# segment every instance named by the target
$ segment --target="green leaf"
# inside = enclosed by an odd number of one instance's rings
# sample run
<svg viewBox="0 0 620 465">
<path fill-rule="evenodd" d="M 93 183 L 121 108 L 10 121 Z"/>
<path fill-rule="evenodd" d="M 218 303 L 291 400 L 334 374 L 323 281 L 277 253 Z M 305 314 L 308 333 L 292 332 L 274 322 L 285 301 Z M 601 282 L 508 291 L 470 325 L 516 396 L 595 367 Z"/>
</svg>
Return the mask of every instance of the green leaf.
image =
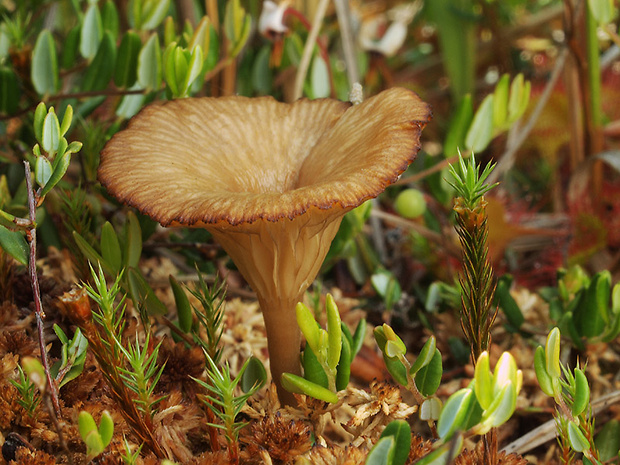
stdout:
<svg viewBox="0 0 620 465">
<path fill-rule="evenodd" d="M 150 30 L 154 29 L 163 21 L 167 14 L 170 7 L 170 0 L 145 0 L 142 12 L 141 25 L 141 30 Z"/>
<path fill-rule="evenodd" d="M 441 382 L 441 379 L 443 372 L 442 360 L 440 350 L 435 349 L 434 355 L 429 363 L 421 368 L 415 375 L 415 382 L 418 389 L 423 395 L 427 397 L 433 395 L 437 390 Z"/>
<path fill-rule="evenodd" d="M 112 0 L 106 0 L 103 5 L 102 14 L 101 12 L 103 30 L 111 33 L 115 41 L 116 41 L 119 35 L 120 24 L 118 12 L 114 3 Z"/>
<path fill-rule="evenodd" d="M 339 312 L 335 302 L 331 294 L 327 294 L 326 299 L 327 324 L 328 338 L 327 364 L 333 371 L 337 367 L 340 357 L 342 345 L 342 339 L 341 320 Z"/>
<path fill-rule="evenodd" d="M 313 61 L 310 77 L 312 93 L 313 98 L 325 98 L 330 96 L 330 83 L 327 65 L 325 61 L 320 54 L 317 54 Z"/>
<path fill-rule="evenodd" d="M 133 301 L 136 308 L 145 308 L 149 315 L 162 315 L 167 313 L 167 308 L 155 294 L 153 290 L 138 270 L 129 266 L 127 274 L 127 280 L 129 293 Z"/>
<path fill-rule="evenodd" d="M 37 106 L 35 111 L 33 127 L 36 139 L 42 144 L 43 132 L 43 127 L 47 113 L 47 108 L 44 102 L 40 102 Z"/>
<path fill-rule="evenodd" d="M 479 357 L 476 363 L 474 377 L 475 381 L 474 390 L 477 400 L 483 409 L 487 409 L 492 404 L 494 396 L 493 387 L 493 379 L 490 367 L 489 355 L 487 351 L 484 351 Z"/>
<path fill-rule="evenodd" d="M 531 84 L 529 81 L 525 82 L 522 74 L 518 74 L 513 80 L 511 85 L 508 106 L 508 119 L 507 124 L 511 124 L 521 117 L 525 111 L 529 102 Z"/>
<path fill-rule="evenodd" d="M 80 52 L 83 57 L 87 59 L 92 59 L 96 54 L 99 48 L 103 35 L 103 26 L 100 12 L 97 4 L 91 3 L 88 7 L 83 20 L 80 35 Z"/>
<path fill-rule="evenodd" d="M 20 97 L 20 92 L 18 80 L 16 75 L 12 69 L 6 66 L 0 66 L 0 112 L 6 114 L 11 115 L 17 111 Z"/>
<path fill-rule="evenodd" d="M 560 343 L 561 339 L 560 330 L 555 326 L 548 335 L 545 348 L 545 370 L 552 379 L 561 377 L 560 360 Z"/>
<path fill-rule="evenodd" d="M 367 328 L 367 324 L 365 319 L 361 319 L 358 323 L 354 334 L 352 338 L 351 353 L 352 360 L 357 354 L 360 350 L 363 345 L 366 333 Z"/>
<path fill-rule="evenodd" d="M 393 457 L 391 463 L 394 465 L 404 465 L 407 461 L 410 452 L 411 444 L 411 430 L 409 424 L 403 420 L 396 420 L 389 423 L 382 432 L 380 438 L 392 437 L 394 440 L 394 448 Z"/>
<path fill-rule="evenodd" d="M 493 137 L 493 133 L 494 129 L 493 124 L 493 116 L 494 97 L 492 94 L 485 97 L 474 117 L 465 139 L 465 147 L 475 153 L 481 152 L 486 149 Z"/>
<path fill-rule="evenodd" d="M 419 412 L 420 420 L 425 421 L 434 421 L 438 420 L 442 407 L 441 401 L 435 397 L 431 397 L 424 400 L 420 408 Z"/>
<path fill-rule="evenodd" d="M 127 215 L 127 221 L 125 227 L 125 241 L 124 266 L 137 268 L 142 252 L 142 234 L 139 221 L 136 215 L 131 210 Z"/>
<path fill-rule="evenodd" d="M 431 361 L 435 355 L 436 343 L 435 336 L 431 335 L 424 345 L 415 361 L 411 367 L 409 372 L 412 376 L 416 374 L 421 368 L 428 365 Z"/>
<path fill-rule="evenodd" d="M 81 24 L 76 24 L 69 32 L 63 42 L 63 45 L 61 53 L 60 64 L 62 68 L 66 70 L 74 67 L 75 66 L 79 51 L 81 36 Z"/>
<path fill-rule="evenodd" d="M 450 458 L 453 458 L 459 454 L 463 446 L 463 440 L 462 436 L 458 436 L 455 446 L 451 443 L 444 444 L 421 459 L 415 462 L 415 465 L 448 465 Z"/>
<path fill-rule="evenodd" d="M 325 370 L 319 361 L 315 353 L 309 345 L 307 345 L 302 354 L 302 363 L 304 370 L 304 378 L 312 382 L 325 388 L 329 388 L 329 381 Z"/>
<path fill-rule="evenodd" d="M 113 275 L 120 273 L 122 266 L 122 257 L 120 244 L 116 233 L 112 225 L 106 221 L 102 228 L 101 235 L 101 250 L 104 261 L 112 267 Z"/>
<path fill-rule="evenodd" d="M 145 98 L 145 94 L 139 93 L 140 94 L 125 95 L 122 99 L 116 111 L 116 115 L 124 119 L 128 119 L 136 115 L 144 105 Z M 136 82 L 129 90 L 141 90 L 141 86 Z"/>
<path fill-rule="evenodd" d="M 70 105 L 68 105 L 63 116 L 62 122 L 60 128 L 60 135 L 63 136 L 66 134 L 70 127 L 72 122 L 73 114 L 73 107 Z"/>
<path fill-rule="evenodd" d="M 41 192 L 41 197 L 47 195 L 50 191 L 62 178 L 66 172 L 69 166 L 71 158 L 71 152 L 65 152 L 61 157 L 57 157 L 54 164 L 55 165 L 54 170 L 51 176 L 48 180 L 45 186 Z"/>
<path fill-rule="evenodd" d="M 139 53 L 138 62 L 137 77 L 138 81 L 142 87 L 148 90 L 158 90 L 162 82 L 162 59 L 158 35 L 154 32 Z"/>
<path fill-rule="evenodd" d="M 53 94 L 58 88 L 59 77 L 58 72 L 57 55 L 54 40 L 51 33 L 48 29 L 44 29 L 39 35 L 35 44 L 32 55 L 31 74 L 31 79 L 34 87 L 38 94 L 43 95 Z"/>
<path fill-rule="evenodd" d="M 90 434 L 93 432 L 98 432 L 96 424 L 91 414 L 85 411 L 81 411 L 78 417 L 78 430 L 83 440 Z"/>
<path fill-rule="evenodd" d="M 516 405 L 516 387 L 510 382 L 508 382 L 494 399 L 488 409 L 485 409 L 482 420 L 479 426 L 475 428 L 476 434 L 485 434 L 492 428 L 500 426 L 510 418 L 514 412 Z"/>
<path fill-rule="evenodd" d="M 201 47 L 195 47 L 191 53 L 188 66 L 184 77 L 183 84 L 183 95 L 186 96 L 189 94 L 190 87 L 199 75 L 202 69 L 203 65 L 203 53 Z"/>
<path fill-rule="evenodd" d="M 263 363 L 257 357 L 253 356 L 248 359 L 246 368 L 243 372 L 240 385 L 243 392 L 246 393 L 250 392 L 255 386 L 263 386 L 267 379 L 267 374 Z"/>
<path fill-rule="evenodd" d="M 137 68 L 138 58 L 142 45 L 140 37 L 138 34 L 132 31 L 127 31 L 123 38 L 119 47 L 114 76 L 114 82 L 117 87 L 122 88 L 129 88 L 135 84 L 137 77 Z"/>
<path fill-rule="evenodd" d="M 588 4 L 590 11 L 592 15 L 599 25 L 604 25 L 608 24 L 612 21 L 616 14 L 616 10 L 614 4 L 614 0 L 588 0 Z"/>
<path fill-rule="evenodd" d="M 391 436 L 383 437 L 376 443 L 368 454 L 364 465 L 392 465 L 395 463 L 393 459 L 395 452 L 395 447 L 396 443 L 395 438 Z"/>
<path fill-rule="evenodd" d="M 508 112 L 509 84 L 509 74 L 503 74 L 495 88 L 493 102 L 493 125 L 495 129 L 502 130 L 506 127 Z"/>
<path fill-rule="evenodd" d="M 342 338 L 342 349 L 339 362 L 337 367 L 336 380 L 336 390 L 339 391 L 346 389 L 348 385 L 350 380 L 352 357 L 350 344 L 348 338 Z"/>
<path fill-rule="evenodd" d="M 36 158 L 34 170 L 35 172 L 35 180 L 38 185 L 42 187 L 46 185 L 47 182 L 51 176 L 52 172 L 52 166 L 48 159 L 44 155 Z"/>
<path fill-rule="evenodd" d="M 595 438 L 595 444 L 596 448 L 599 452 L 599 455 L 602 462 L 606 463 L 613 458 L 618 456 L 618 452 L 620 448 L 620 422 L 617 420 L 610 420 L 602 428 Z"/>
<path fill-rule="evenodd" d="M 535 353 L 534 365 L 537 379 L 542 391 L 547 395 L 551 397 L 554 397 L 553 382 L 551 376 L 547 373 L 546 368 L 546 362 L 545 351 L 542 346 L 538 346 Z"/>
<path fill-rule="evenodd" d="M 180 329 L 185 333 L 189 333 L 192 327 L 193 320 L 192 315 L 192 309 L 187 295 L 180 284 L 178 282 L 172 275 L 169 275 L 169 280 L 174 297 L 177 310 L 177 316 Z"/>
<path fill-rule="evenodd" d="M 273 72 L 270 64 L 271 50 L 272 46 L 269 44 L 265 44 L 257 53 L 252 65 L 251 78 L 252 87 L 259 95 L 266 95 L 271 92 L 273 85 Z"/>
<path fill-rule="evenodd" d="M 237 56 L 245 44 L 249 35 L 251 23 L 251 18 L 246 13 L 239 0 L 232 0 L 227 3 L 224 18 L 224 32 L 229 41 L 229 55 L 233 58 Z"/>
<path fill-rule="evenodd" d="M 575 368 L 574 373 L 574 389 L 573 402 L 571 407 L 571 411 L 574 417 L 577 417 L 585 411 L 590 402 L 590 390 L 588 382 L 584 372 L 580 368 Z"/>
<path fill-rule="evenodd" d="M 312 312 L 305 304 L 298 302 L 295 308 L 297 323 L 308 344 L 314 352 L 319 352 L 319 328 Z"/>
<path fill-rule="evenodd" d="M 517 329 L 521 327 L 525 320 L 524 316 L 516 302 L 510 293 L 510 288 L 512 277 L 508 275 L 503 275 L 498 281 L 495 293 L 498 302 L 509 322 L 513 326 Z"/>
<path fill-rule="evenodd" d="M 337 395 L 328 389 L 325 388 L 296 375 L 288 373 L 284 373 L 282 376 L 281 381 L 283 388 L 290 392 L 307 395 L 316 399 L 331 403 L 337 403 L 338 399 Z"/>
<path fill-rule="evenodd" d="M 456 430 L 463 429 L 466 423 L 471 405 L 475 400 L 475 396 L 473 392 L 470 388 L 465 388 L 458 391 L 449 397 L 444 406 L 437 424 L 437 430 L 439 437 L 445 441 L 449 440 Z"/>
<path fill-rule="evenodd" d="M 80 234 L 75 231 L 72 232 L 74 239 L 80 250 L 89 261 L 93 264 L 99 264 L 105 272 L 109 275 L 113 275 L 113 271 L 108 263 L 104 261 L 102 256 L 97 253 L 96 251 Z"/>
<path fill-rule="evenodd" d="M 17 231 L 11 231 L 0 224 L 0 244 L 1 248 L 21 264 L 27 266 L 29 261 L 29 249 L 27 241 L 21 232 Z"/>
<path fill-rule="evenodd" d="M 465 145 L 465 138 L 473 118 L 473 106 L 471 94 L 466 94 L 461 100 L 452 117 L 448 131 L 444 143 L 444 156 L 449 157 L 457 155 L 459 149 L 464 149 Z"/>
<path fill-rule="evenodd" d="M 568 434 L 569 442 L 573 450 L 577 452 L 583 452 L 589 449 L 590 445 L 588 441 L 578 425 L 572 421 L 568 421 Z"/>
<path fill-rule="evenodd" d="M 393 306 L 401 297 L 402 291 L 399 283 L 391 272 L 383 268 L 379 268 L 371 277 L 371 283 L 379 295 L 383 298 L 386 307 L 389 311 Z"/>
<path fill-rule="evenodd" d="M 108 446 L 113 436 L 114 427 L 114 423 L 112 418 L 110 414 L 107 410 L 104 410 L 101 417 L 99 426 L 98 431 L 102 441 L 104 448 Z"/>
<path fill-rule="evenodd" d="M 96 54 L 86 71 L 82 84 L 82 90 L 86 92 L 103 90 L 107 87 L 113 75 L 116 61 L 116 44 L 112 35 L 109 31 L 105 31 Z"/>
<path fill-rule="evenodd" d="M 47 153 L 52 154 L 56 153 L 59 143 L 61 135 L 60 134 L 60 127 L 58 119 L 54 111 L 53 106 L 49 110 L 47 115 L 44 119 L 42 137 L 42 147 Z"/>
</svg>

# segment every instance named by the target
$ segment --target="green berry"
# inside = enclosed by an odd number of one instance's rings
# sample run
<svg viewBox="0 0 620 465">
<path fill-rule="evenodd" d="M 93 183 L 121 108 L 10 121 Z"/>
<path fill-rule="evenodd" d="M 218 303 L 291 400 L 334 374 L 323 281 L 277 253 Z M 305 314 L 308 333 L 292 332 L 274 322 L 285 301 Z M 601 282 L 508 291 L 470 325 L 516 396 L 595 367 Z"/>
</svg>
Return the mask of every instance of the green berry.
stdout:
<svg viewBox="0 0 620 465">
<path fill-rule="evenodd" d="M 399 193 L 395 201 L 394 206 L 395 209 L 402 217 L 411 219 L 420 217 L 426 210 L 426 202 L 423 193 L 416 189 L 406 189 Z"/>
</svg>

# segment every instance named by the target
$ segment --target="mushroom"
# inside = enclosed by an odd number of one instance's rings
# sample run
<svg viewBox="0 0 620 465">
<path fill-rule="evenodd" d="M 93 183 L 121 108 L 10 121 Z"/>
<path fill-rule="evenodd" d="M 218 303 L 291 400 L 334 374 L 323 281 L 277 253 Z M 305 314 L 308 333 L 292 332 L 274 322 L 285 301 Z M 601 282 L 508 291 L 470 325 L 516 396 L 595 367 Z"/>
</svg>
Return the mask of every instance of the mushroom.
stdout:
<svg viewBox="0 0 620 465">
<path fill-rule="evenodd" d="M 292 403 L 295 399 L 281 387 L 280 378 L 285 371 L 300 375 L 300 335 L 294 308 L 316 276 L 345 213 L 379 194 L 406 169 L 420 148 L 420 133 L 431 117 L 430 109 L 414 92 L 401 88 L 391 88 L 357 105 L 329 99 L 302 100 L 289 104 L 279 102 L 270 97 L 248 98 L 237 96 L 218 98 L 187 98 L 148 106 L 131 120 L 127 128 L 115 134 L 103 149 L 98 174 L 101 182 L 113 196 L 167 226 L 199 227 L 207 229 L 226 251 L 257 295 L 266 325 L 271 372 L 283 403 Z"/>
</svg>

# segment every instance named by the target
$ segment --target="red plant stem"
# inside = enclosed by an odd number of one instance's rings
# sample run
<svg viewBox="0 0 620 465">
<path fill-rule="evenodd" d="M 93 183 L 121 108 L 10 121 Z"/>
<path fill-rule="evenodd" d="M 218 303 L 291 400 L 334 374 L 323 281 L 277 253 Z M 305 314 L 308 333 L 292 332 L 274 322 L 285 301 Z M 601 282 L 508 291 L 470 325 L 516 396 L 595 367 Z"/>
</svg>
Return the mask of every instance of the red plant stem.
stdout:
<svg viewBox="0 0 620 465">
<path fill-rule="evenodd" d="M 62 418 L 59 403 L 57 388 L 55 383 L 51 376 L 49 362 L 45 346 L 45 337 L 43 325 L 44 312 L 43 312 L 39 286 L 36 267 L 36 219 L 35 194 L 32 183 L 30 165 L 28 161 L 24 161 L 28 199 L 29 211 L 29 217 L 31 225 L 26 234 L 29 245 L 30 254 L 29 261 L 29 272 L 35 306 L 35 314 L 37 325 L 41 358 L 46 376 L 52 402 L 58 418 Z"/>
</svg>

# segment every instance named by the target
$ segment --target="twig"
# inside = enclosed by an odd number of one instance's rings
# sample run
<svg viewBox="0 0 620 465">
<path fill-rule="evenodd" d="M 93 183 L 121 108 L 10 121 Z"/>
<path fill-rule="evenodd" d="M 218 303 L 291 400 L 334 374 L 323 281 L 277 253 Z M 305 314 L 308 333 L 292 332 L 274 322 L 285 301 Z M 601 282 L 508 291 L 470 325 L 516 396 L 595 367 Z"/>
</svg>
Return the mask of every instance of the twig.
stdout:
<svg viewBox="0 0 620 465">
<path fill-rule="evenodd" d="M 357 63 L 357 57 L 354 37 L 352 32 L 351 17 L 349 6 L 349 2 L 344 0 L 334 0 L 343 48 L 344 56 L 349 84 L 349 88 L 360 79 Z"/>
<path fill-rule="evenodd" d="M 329 2 L 329 0 L 321 0 L 317 8 L 314 20 L 308 37 L 305 44 L 299 67 L 296 74 L 294 87 L 293 100 L 298 100 L 302 95 L 303 85 L 309 66 L 313 48 L 318 36 Z"/>
<path fill-rule="evenodd" d="M 47 356 L 43 323 L 43 319 L 45 315 L 43 311 L 37 274 L 36 265 L 36 220 L 35 193 L 32 183 L 30 165 L 28 161 L 24 161 L 29 209 L 29 218 L 32 226 L 26 232 L 27 239 L 29 244 L 30 253 L 29 262 L 29 272 L 35 306 L 35 314 L 37 325 L 42 363 L 44 368 L 51 398 L 57 417 L 61 419 L 61 414 L 56 385 L 51 376 L 50 370 L 49 361 Z"/>
</svg>

